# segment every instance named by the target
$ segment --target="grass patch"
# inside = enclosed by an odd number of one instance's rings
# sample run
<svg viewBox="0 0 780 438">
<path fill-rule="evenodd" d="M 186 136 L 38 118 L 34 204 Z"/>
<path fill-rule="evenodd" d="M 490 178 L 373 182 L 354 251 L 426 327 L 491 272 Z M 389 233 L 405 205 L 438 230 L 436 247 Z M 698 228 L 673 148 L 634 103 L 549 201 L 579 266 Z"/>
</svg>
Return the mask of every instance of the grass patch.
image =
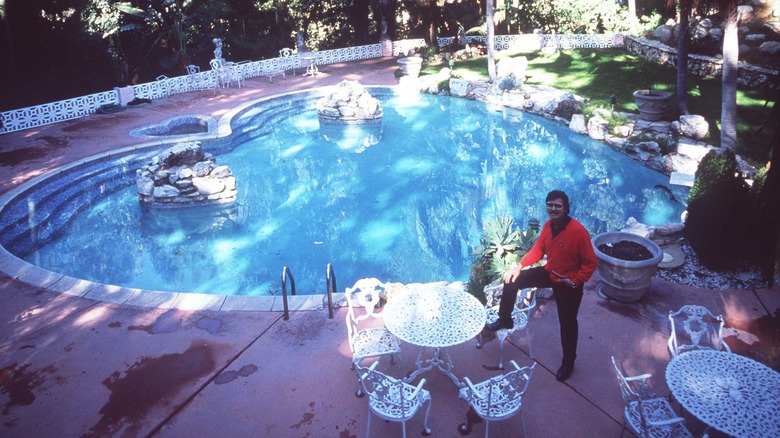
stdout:
<svg viewBox="0 0 780 438">
<path fill-rule="evenodd" d="M 525 56 L 529 62 L 527 83 L 552 86 L 572 92 L 589 100 L 589 105 L 611 108 L 610 97 L 614 94 L 618 99 L 614 110 L 638 113 L 632 94 L 635 90 L 651 88 L 675 93 L 676 81 L 676 70 L 649 63 L 620 49 L 581 49 L 549 52 L 501 52 L 495 58 Z M 765 101 L 770 97 L 766 92 L 753 90 L 739 90 L 737 96 L 738 140 L 736 153 L 760 168 L 769 160 L 770 144 L 774 127 L 764 126 L 772 104 Z M 710 124 L 710 143 L 719 147 L 720 141 L 721 81 L 717 79 L 702 79 L 689 76 L 688 104 L 690 113 L 704 116 Z M 470 80 L 487 78 L 487 57 L 476 57 L 466 60 L 457 60 L 453 73 L 459 77 Z M 448 64 L 444 63 L 426 63 L 422 74 L 435 73 Z M 669 118 L 676 118 L 676 105 L 672 101 Z"/>
</svg>

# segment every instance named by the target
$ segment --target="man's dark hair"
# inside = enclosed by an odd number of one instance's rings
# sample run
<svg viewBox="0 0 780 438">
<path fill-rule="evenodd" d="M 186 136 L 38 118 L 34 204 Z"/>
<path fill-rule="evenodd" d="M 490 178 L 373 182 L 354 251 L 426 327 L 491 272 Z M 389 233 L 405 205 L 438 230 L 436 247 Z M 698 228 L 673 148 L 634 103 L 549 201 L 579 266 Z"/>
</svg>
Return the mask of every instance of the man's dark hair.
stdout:
<svg viewBox="0 0 780 438">
<path fill-rule="evenodd" d="M 545 202 L 548 202 L 552 200 L 560 198 L 562 200 L 563 204 L 564 213 L 568 215 L 570 210 L 569 205 L 569 199 L 567 195 L 563 191 L 559 190 L 553 190 L 548 193 Z"/>
</svg>

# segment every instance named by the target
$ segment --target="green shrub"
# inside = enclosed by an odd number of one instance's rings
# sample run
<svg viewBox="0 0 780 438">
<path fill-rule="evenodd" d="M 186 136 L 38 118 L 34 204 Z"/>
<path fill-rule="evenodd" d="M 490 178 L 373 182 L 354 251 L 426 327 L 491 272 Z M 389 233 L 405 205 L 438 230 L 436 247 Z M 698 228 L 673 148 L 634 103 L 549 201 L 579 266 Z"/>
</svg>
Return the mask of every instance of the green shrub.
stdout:
<svg viewBox="0 0 780 438">
<path fill-rule="evenodd" d="M 426 45 L 426 46 L 418 48 L 417 51 L 420 56 L 424 59 L 427 60 L 431 58 L 434 55 L 438 53 L 438 46 L 434 45 Z"/>
<path fill-rule="evenodd" d="M 503 91 L 507 91 L 517 89 L 522 89 L 522 81 L 514 76 L 510 75 L 503 78 L 499 81 L 498 86 L 499 90 Z"/>
<path fill-rule="evenodd" d="M 716 269 L 722 269 L 745 255 L 747 247 L 746 232 L 748 221 L 752 216 L 754 206 L 750 199 L 750 194 L 747 184 L 738 174 L 738 165 L 735 154 L 730 148 L 722 153 L 711 151 L 703 158 L 695 174 L 695 180 L 688 199 L 688 216 L 685 223 L 684 234 L 704 264 Z"/>
<path fill-rule="evenodd" d="M 619 127 L 627 125 L 631 123 L 631 120 L 624 114 L 614 111 L 610 108 L 606 108 L 602 105 L 584 104 L 579 106 L 586 121 L 592 117 L 597 111 L 599 116 L 605 119 L 607 123 L 607 131 L 612 134 L 617 134 Z"/>
<path fill-rule="evenodd" d="M 619 127 L 627 125 L 631 123 L 630 119 L 625 115 L 621 113 L 610 112 L 610 116 L 607 120 L 608 123 L 607 128 L 610 133 L 616 133 Z"/>
</svg>

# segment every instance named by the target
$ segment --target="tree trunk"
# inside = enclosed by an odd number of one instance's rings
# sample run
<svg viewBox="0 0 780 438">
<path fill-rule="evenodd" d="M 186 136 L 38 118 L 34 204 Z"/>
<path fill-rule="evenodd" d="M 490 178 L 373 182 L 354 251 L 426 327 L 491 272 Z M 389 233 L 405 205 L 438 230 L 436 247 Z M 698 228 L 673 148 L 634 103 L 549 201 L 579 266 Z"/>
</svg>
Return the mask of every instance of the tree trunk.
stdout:
<svg viewBox="0 0 780 438">
<path fill-rule="evenodd" d="M 4 64 L 5 68 L 11 71 L 16 71 L 16 64 L 12 34 L 9 22 L 9 15 L 7 6 L 4 6 L 0 15 L 0 25 L 2 26 L 6 49 L 5 52 L 5 59 L 0 59 L 0 61 Z M 2 54 L 1 50 L 0 54 Z"/>
<path fill-rule="evenodd" d="M 736 0 L 721 0 L 721 10 L 724 15 L 725 23 L 723 46 L 722 89 L 721 134 L 721 148 L 735 148 L 737 135 L 736 124 L 736 100 L 738 69 L 738 32 L 737 5 Z"/>
<path fill-rule="evenodd" d="M 689 44 L 688 32 L 692 8 L 692 0 L 680 0 L 680 12 L 678 33 L 677 40 L 677 63 L 676 86 L 676 92 L 678 115 L 683 115 L 688 114 L 687 99 L 687 84 Z"/>
<path fill-rule="evenodd" d="M 371 23 L 369 19 L 369 0 L 353 0 L 351 7 L 348 8 L 349 22 L 354 28 L 356 42 L 360 45 L 366 44 L 371 41 Z"/>
<path fill-rule="evenodd" d="M 436 0 L 429 0 L 427 4 L 424 8 L 424 17 L 423 15 L 424 24 L 427 28 L 428 43 L 435 46 L 438 42 L 438 35 L 437 31 L 441 9 L 438 5 Z"/>
<path fill-rule="evenodd" d="M 494 22 L 493 17 L 494 9 L 493 0 L 486 0 L 486 17 L 487 35 L 488 69 L 489 77 L 491 82 L 495 81 L 496 77 L 496 70 L 494 54 L 494 48 L 495 44 L 494 39 Z"/>
</svg>

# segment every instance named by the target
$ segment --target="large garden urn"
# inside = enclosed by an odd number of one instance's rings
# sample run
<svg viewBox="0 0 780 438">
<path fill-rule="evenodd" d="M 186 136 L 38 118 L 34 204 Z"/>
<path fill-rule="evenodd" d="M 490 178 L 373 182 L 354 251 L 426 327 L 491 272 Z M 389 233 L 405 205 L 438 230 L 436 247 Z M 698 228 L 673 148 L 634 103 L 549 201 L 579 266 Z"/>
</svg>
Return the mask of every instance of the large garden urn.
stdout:
<svg viewBox="0 0 780 438">
<path fill-rule="evenodd" d="M 422 58 L 418 56 L 411 56 L 407 57 L 397 58 L 397 63 L 399 66 L 400 72 L 402 76 L 409 76 L 414 78 L 418 77 L 421 70 L 422 64 Z"/>
<path fill-rule="evenodd" d="M 641 119 L 652 122 L 662 120 L 665 116 L 667 111 L 668 103 L 672 96 L 669 92 L 651 89 L 636 90 L 633 94 Z"/>
<path fill-rule="evenodd" d="M 609 232 L 596 235 L 592 241 L 598 261 L 597 271 L 600 281 L 597 287 L 598 293 L 605 298 L 624 303 L 632 303 L 640 300 L 644 295 L 663 257 L 663 252 L 658 244 L 647 238 L 635 234 L 623 232 Z M 642 255 L 629 257 L 614 250 L 627 247 L 642 250 L 636 243 L 648 251 L 630 251 Z M 641 257 L 648 257 L 640 260 L 629 260 Z"/>
</svg>

